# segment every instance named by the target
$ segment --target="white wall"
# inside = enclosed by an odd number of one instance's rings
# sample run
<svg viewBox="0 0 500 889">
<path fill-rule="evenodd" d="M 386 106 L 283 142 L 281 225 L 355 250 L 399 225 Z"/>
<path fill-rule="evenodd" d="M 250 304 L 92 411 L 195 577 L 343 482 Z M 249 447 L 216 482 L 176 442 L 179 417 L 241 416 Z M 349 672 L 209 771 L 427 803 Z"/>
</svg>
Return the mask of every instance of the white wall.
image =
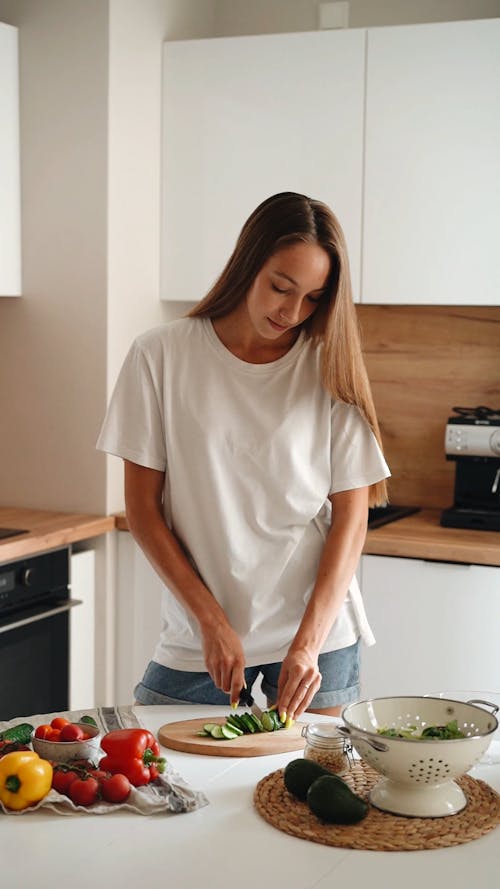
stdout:
<svg viewBox="0 0 500 889">
<path fill-rule="evenodd" d="M 92 451 L 94 432 L 105 402 L 106 334 L 106 239 L 107 113 L 108 19 L 106 5 L 98 0 L 42 0 L 0 0 L 0 19 L 19 27 L 20 60 L 23 298 L 0 300 L 0 503 L 6 505 L 94 512 L 105 511 L 105 468 Z"/>
<path fill-rule="evenodd" d="M 211 36 L 213 32 L 214 0 L 178 0 L 166 3 L 162 0 L 110 0 L 109 57 L 109 146 L 108 209 L 107 391 L 109 396 L 126 352 L 137 333 L 185 313 L 189 306 L 182 303 L 166 304 L 161 302 L 159 293 L 160 233 L 161 78 L 162 46 L 164 40 Z M 109 513 L 123 509 L 122 464 L 115 458 L 108 458 L 106 506 Z"/>
<path fill-rule="evenodd" d="M 318 26 L 318 9 L 320 0 L 216 0 L 215 33 L 219 36 L 315 30 Z M 496 17 L 500 15 L 500 0 L 349 0 L 349 27 L 364 27 Z"/>
<path fill-rule="evenodd" d="M 0 302 L 0 504 L 91 513 L 110 512 L 121 507 L 121 467 L 95 451 L 95 441 L 119 364 L 134 334 L 169 318 L 159 299 L 159 263 L 158 252 L 161 55 L 162 40 L 211 35 L 215 0 L 0 0 L 0 20 L 19 27 L 20 51 L 23 297 Z M 167 311 L 181 313 L 186 307 L 172 307 Z"/>
</svg>

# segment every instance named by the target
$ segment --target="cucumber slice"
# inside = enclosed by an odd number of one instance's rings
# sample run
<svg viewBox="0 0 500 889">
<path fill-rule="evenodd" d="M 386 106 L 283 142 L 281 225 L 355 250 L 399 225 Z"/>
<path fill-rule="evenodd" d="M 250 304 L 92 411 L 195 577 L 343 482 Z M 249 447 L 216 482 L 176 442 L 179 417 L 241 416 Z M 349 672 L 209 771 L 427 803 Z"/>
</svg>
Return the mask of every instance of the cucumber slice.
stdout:
<svg viewBox="0 0 500 889">
<path fill-rule="evenodd" d="M 244 713 L 241 718 L 245 726 L 246 733 L 255 733 L 256 729 L 250 714 Z"/>
<path fill-rule="evenodd" d="M 235 720 L 237 725 L 244 733 L 248 733 L 248 730 L 243 719 L 242 720 L 242 715 L 238 714 L 233 714 L 233 716 Z"/>
<path fill-rule="evenodd" d="M 283 728 L 283 724 L 281 721 L 278 713 L 277 710 L 268 711 L 270 712 L 271 719 L 273 720 L 274 724 L 274 730 L 278 730 L 282 728 Z"/>
<path fill-rule="evenodd" d="M 203 725 L 203 731 L 204 731 L 209 735 L 210 735 L 213 728 L 218 724 L 210 722 L 208 722 Z"/>
<path fill-rule="evenodd" d="M 268 711 L 264 711 L 261 721 L 263 726 L 264 731 L 271 732 L 275 730 L 275 726 L 274 721 Z"/>
<path fill-rule="evenodd" d="M 226 726 L 229 728 L 239 736 L 243 735 L 245 733 L 244 732 L 233 720 L 228 717 L 226 721 Z"/>
<path fill-rule="evenodd" d="M 253 713 L 251 713 L 250 716 L 255 726 L 256 732 L 262 733 L 264 730 L 261 720 Z"/>
<path fill-rule="evenodd" d="M 225 727 L 219 724 L 213 724 L 212 728 L 210 732 L 211 736 L 216 739 L 222 739 L 225 737 L 223 731 Z"/>
<path fill-rule="evenodd" d="M 240 737 L 242 733 L 237 731 L 232 730 L 227 724 L 221 726 L 222 737 L 227 740 L 231 740 Z"/>
</svg>

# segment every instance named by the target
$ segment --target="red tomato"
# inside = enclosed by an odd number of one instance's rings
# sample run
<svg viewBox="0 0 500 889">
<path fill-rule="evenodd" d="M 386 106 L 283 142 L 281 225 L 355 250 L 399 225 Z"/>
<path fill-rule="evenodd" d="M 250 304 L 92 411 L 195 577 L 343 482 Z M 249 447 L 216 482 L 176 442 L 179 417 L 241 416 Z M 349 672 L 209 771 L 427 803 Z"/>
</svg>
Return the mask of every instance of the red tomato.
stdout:
<svg viewBox="0 0 500 889">
<path fill-rule="evenodd" d="M 72 741 L 81 741 L 85 733 L 81 727 L 75 724 L 69 723 L 61 729 L 60 740 L 65 742 Z"/>
<path fill-rule="evenodd" d="M 48 739 L 49 734 L 54 729 L 48 724 L 44 724 L 37 727 L 35 731 L 35 737 L 42 739 Z"/>
<path fill-rule="evenodd" d="M 97 780 L 93 777 L 87 777 L 85 778 L 76 778 L 76 780 L 72 781 L 69 787 L 68 794 L 70 798 L 76 805 L 87 806 L 91 805 L 97 800 L 99 792 L 99 785 Z"/>
<path fill-rule="evenodd" d="M 93 768 L 89 770 L 88 774 L 96 779 L 101 786 L 102 781 L 110 777 L 110 773 L 106 771 L 102 770 L 98 768 Z"/>
<path fill-rule="evenodd" d="M 61 730 L 64 726 L 70 724 L 68 720 L 62 717 L 54 717 L 56 718 L 52 719 L 51 724 L 50 724 L 53 729 L 57 729 Z"/>
<path fill-rule="evenodd" d="M 130 783 L 127 777 L 121 774 L 117 773 L 105 779 L 101 783 L 101 791 L 103 799 L 112 803 L 120 803 L 125 801 L 128 797 L 130 793 L 131 787 Z"/>
<path fill-rule="evenodd" d="M 61 794 L 68 794 L 69 788 L 73 781 L 80 777 L 77 772 L 72 770 L 61 770 L 53 769 L 52 787 Z"/>
<path fill-rule="evenodd" d="M 47 740 L 57 742 L 61 740 L 61 730 L 59 729 L 51 728 L 46 737 Z"/>
</svg>

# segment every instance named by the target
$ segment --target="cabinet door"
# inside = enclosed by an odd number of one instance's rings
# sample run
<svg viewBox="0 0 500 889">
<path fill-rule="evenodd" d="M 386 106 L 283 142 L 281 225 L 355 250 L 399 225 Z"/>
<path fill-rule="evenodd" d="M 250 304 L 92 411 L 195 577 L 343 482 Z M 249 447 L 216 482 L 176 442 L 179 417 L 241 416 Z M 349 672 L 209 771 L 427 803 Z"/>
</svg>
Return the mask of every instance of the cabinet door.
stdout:
<svg viewBox="0 0 500 889">
<path fill-rule="evenodd" d="M 291 189 L 327 202 L 338 216 L 348 241 L 355 297 L 359 292 L 365 31 L 357 30 L 340 32 L 314 32 L 171 42 L 164 44 L 162 181 L 163 195 L 162 226 L 162 299 L 198 301 L 205 294 L 228 260 L 244 221 L 258 204 L 272 194 Z"/>
<path fill-rule="evenodd" d="M 132 537 L 130 533 L 119 531 L 118 539 L 116 649 L 117 649 L 115 695 L 117 704 L 132 704 L 134 699 L 133 689 L 141 679 L 147 665 L 151 659 L 160 634 L 161 624 L 161 595 L 162 585 L 158 576 Z"/>
<path fill-rule="evenodd" d="M 0 22 L 0 262 L 0 296 L 19 296 L 21 292 L 21 266 L 20 197 L 19 97 L 18 72 L 18 28 Z"/>
<path fill-rule="evenodd" d="M 70 664 L 69 707 L 71 711 L 95 707 L 95 553 L 91 550 L 71 553 L 71 597 L 82 602 L 70 610 Z"/>
<path fill-rule="evenodd" d="M 363 698 L 399 695 L 420 695 L 433 692 L 454 690 L 500 690 L 500 648 L 498 642 L 498 632 L 500 625 L 500 568 L 475 566 L 376 556 L 362 556 L 362 592 L 369 620 L 376 638 L 375 646 L 362 648 L 361 677 Z"/>
<path fill-rule="evenodd" d="M 500 224 L 500 19 L 372 29 L 368 30 L 365 195 L 363 244 L 362 303 L 470 304 L 499 304 L 500 266 L 498 259 L 498 235 Z"/>
</svg>

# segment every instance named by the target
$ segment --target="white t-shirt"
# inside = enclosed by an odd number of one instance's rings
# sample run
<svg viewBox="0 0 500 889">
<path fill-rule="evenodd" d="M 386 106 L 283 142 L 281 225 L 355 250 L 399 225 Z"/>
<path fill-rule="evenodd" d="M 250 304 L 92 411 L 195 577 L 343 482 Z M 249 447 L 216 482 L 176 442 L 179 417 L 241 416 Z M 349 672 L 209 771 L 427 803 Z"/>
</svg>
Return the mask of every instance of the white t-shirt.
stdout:
<svg viewBox="0 0 500 889">
<path fill-rule="evenodd" d="M 370 485 L 390 475 L 372 431 L 356 407 L 333 401 L 319 381 L 319 351 L 303 333 L 284 356 L 267 364 L 250 364 L 234 356 L 219 339 L 209 319 L 183 318 L 147 332 L 135 340 L 122 367 L 97 444 L 99 449 L 165 473 L 164 520 L 181 541 L 203 581 L 221 605 L 242 642 L 247 666 L 282 661 L 294 637 L 312 589 L 332 513 L 328 494 Z M 153 659 L 176 670 L 205 671 L 198 624 L 166 587 L 163 593 L 161 634 Z M 352 645 L 361 634 L 367 644 L 373 643 L 355 576 L 347 597 L 321 651 L 328 651 Z"/>
</svg>

